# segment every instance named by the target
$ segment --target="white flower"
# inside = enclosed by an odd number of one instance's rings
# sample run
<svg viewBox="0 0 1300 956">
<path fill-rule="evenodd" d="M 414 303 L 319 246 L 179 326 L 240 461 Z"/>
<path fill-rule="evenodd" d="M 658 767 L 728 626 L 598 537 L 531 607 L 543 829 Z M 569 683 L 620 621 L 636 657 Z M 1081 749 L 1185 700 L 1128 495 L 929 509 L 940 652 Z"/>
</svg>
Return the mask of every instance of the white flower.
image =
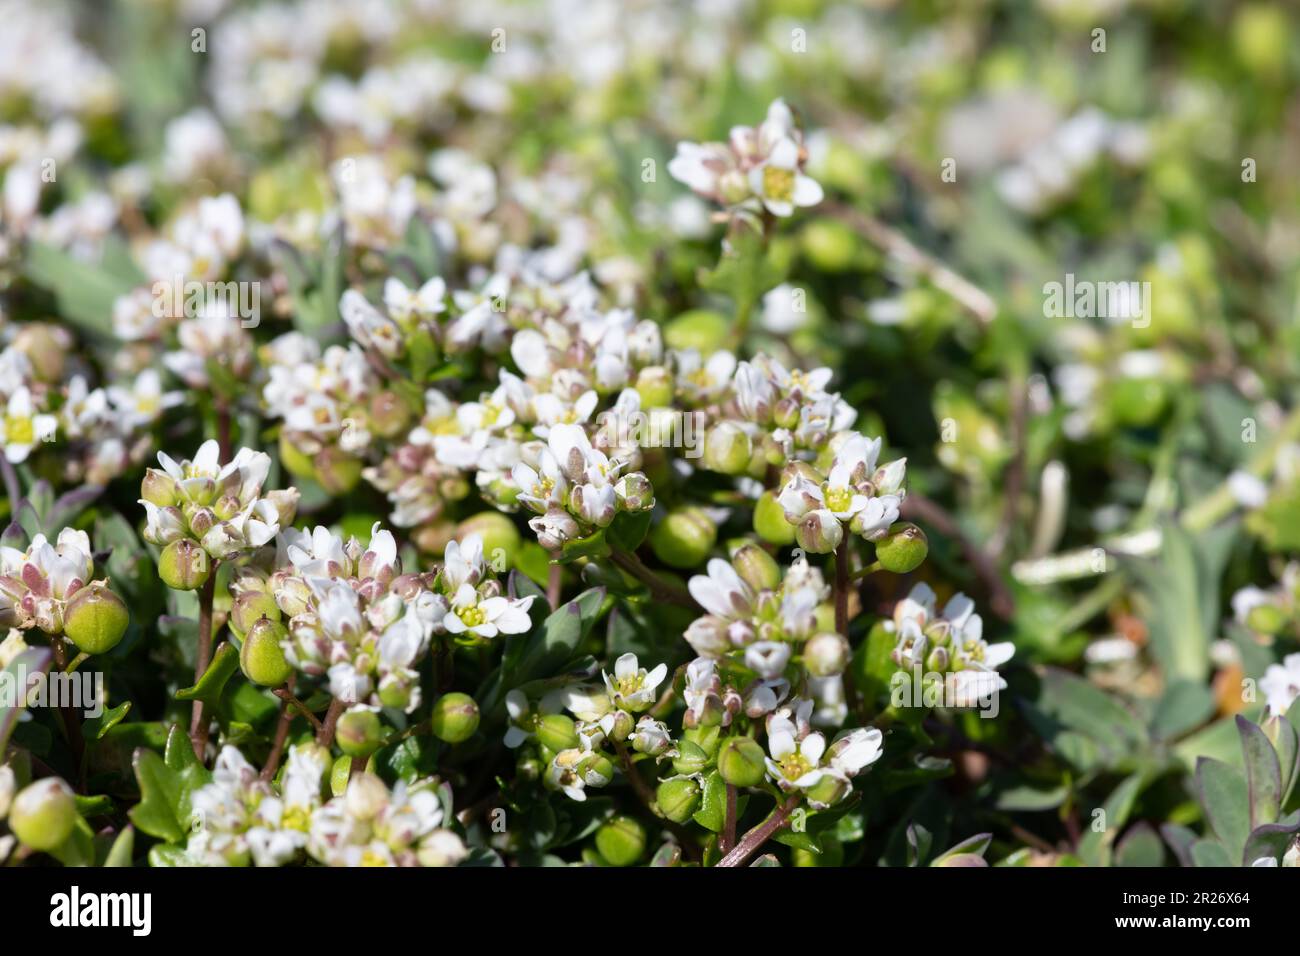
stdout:
<svg viewBox="0 0 1300 956">
<path fill-rule="evenodd" d="M 383 291 L 385 307 L 390 315 L 399 322 L 407 322 L 412 319 L 433 316 L 446 310 L 446 283 L 441 277 L 430 278 L 417 290 L 412 291 L 398 279 L 390 277 L 386 280 Z"/>
<path fill-rule="evenodd" d="M 767 159 L 749 172 L 749 185 L 753 192 L 760 197 L 765 207 L 774 215 L 784 217 L 792 215 L 796 207 L 808 207 L 821 202 L 824 196 L 822 188 L 816 181 L 799 171 L 799 148 L 791 139 L 782 139 L 776 143 Z"/>
<path fill-rule="evenodd" d="M 769 775 L 783 790 L 808 789 L 816 785 L 824 777 L 820 766 L 826 747 L 825 738 L 821 733 L 810 733 L 796 741 L 793 724 L 781 719 L 769 725 L 769 755 L 765 760 Z"/>
<path fill-rule="evenodd" d="M 57 417 L 37 411 L 29 389 L 23 385 L 10 395 L 3 418 L 0 422 L 0 441 L 3 445 L 7 461 L 16 464 L 24 462 L 38 443 L 53 440 L 57 429 Z"/>
<path fill-rule="evenodd" d="M 792 651 L 791 645 L 781 641 L 759 641 L 745 648 L 745 664 L 762 678 L 768 680 L 779 678 L 789 661 Z"/>
<path fill-rule="evenodd" d="M 655 756 L 667 755 L 673 748 L 673 740 L 666 724 L 647 715 L 643 715 L 637 722 L 632 738 L 632 746 L 635 751 Z"/>
<path fill-rule="evenodd" d="M 609 698 L 614 705 L 635 713 L 649 709 L 656 701 L 656 690 L 667 674 L 667 666 L 662 663 L 649 672 L 639 666 L 637 655 L 626 652 L 615 661 L 615 673 L 613 678 L 607 673 L 602 674 Z"/>
<path fill-rule="evenodd" d="M 527 632 L 531 626 L 528 610 L 534 600 L 534 596 L 513 600 L 503 597 L 483 598 L 472 584 L 465 583 L 458 588 L 451 600 L 451 606 L 442 622 L 444 628 L 451 634 L 467 634 L 483 638 L 491 638 L 501 634 L 514 634 Z"/>
<path fill-rule="evenodd" d="M 1269 711 L 1275 715 L 1286 715 L 1300 693 L 1300 653 L 1294 653 L 1286 656 L 1281 664 L 1273 664 L 1268 667 L 1258 686 L 1264 691 Z"/>
</svg>

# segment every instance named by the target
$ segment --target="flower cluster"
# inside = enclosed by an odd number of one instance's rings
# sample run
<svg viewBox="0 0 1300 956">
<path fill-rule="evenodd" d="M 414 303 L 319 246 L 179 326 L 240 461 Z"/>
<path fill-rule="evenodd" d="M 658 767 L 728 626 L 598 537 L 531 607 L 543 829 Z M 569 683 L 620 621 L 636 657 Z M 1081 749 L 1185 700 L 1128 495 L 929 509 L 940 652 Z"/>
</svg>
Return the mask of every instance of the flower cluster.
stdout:
<svg viewBox="0 0 1300 956">
<path fill-rule="evenodd" d="M 296 489 L 263 491 L 271 463 L 269 455 L 243 447 L 230 462 L 221 465 L 218 441 L 203 442 L 194 458 L 177 462 L 162 451 L 157 455 L 163 470 L 149 468 L 141 485 L 142 503 L 148 517 L 144 539 L 164 548 L 159 571 L 171 587 L 191 590 L 207 581 L 208 559 L 215 561 L 230 559 L 271 542 L 280 528 L 290 526 L 296 514 L 299 495 Z"/>
<path fill-rule="evenodd" d="M 236 747 L 226 746 L 218 756 L 211 782 L 196 790 L 192 799 L 194 821 L 185 851 L 197 864 L 209 866 L 282 866 L 304 855 L 327 866 L 448 866 L 457 864 L 467 854 L 461 838 L 446 827 L 436 779 L 399 783 L 391 790 L 374 775 L 361 774 L 348 781 L 342 794 L 323 800 L 328 753 L 309 743 L 290 750 L 279 787 L 262 780 Z"/>
<path fill-rule="evenodd" d="M 788 217 L 798 208 L 812 206 L 822 201 L 824 192 L 818 183 L 803 172 L 807 157 L 802 135 L 793 113 L 782 99 L 770 104 L 765 120 L 756 127 L 734 126 L 726 143 L 678 142 L 676 155 L 669 164 L 669 172 L 695 192 L 735 212 L 754 213 L 762 209 L 775 216 Z"/>
</svg>

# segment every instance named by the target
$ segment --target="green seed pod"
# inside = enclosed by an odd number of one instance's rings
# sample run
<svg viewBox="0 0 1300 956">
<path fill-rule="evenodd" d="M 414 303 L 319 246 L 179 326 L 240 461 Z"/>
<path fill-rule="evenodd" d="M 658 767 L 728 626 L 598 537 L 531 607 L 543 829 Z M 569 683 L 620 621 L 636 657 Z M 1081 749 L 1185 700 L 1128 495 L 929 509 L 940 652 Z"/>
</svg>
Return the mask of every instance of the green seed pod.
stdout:
<svg viewBox="0 0 1300 956">
<path fill-rule="evenodd" d="M 690 819 L 701 803 L 701 793 L 699 785 L 691 778 L 680 777 L 660 782 L 656 794 L 656 802 L 661 813 L 668 819 L 676 823 L 684 823 Z"/>
<path fill-rule="evenodd" d="M 756 504 L 753 519 L 753 529 L 763 541 L 780 546 L 788 546 L 795 542 L 795 526 L 786 519 L 785 512 L 781 505 L 777 502 L 775 493 L 771 491 L 764 491 Z"/>
<path fill-rule="evenodd" d="M 368 756 L 380 746 L 383 740 L 383 729 L 378 714 L 367 707 L 361 706 L 346 711 L 337 722 L 335 736 L 341 750 L 349 756 L 364 757 Z"/>
<path fill-rule="evenodd" d="M 781 568 L 773 557 L 761 547 L 753 543 L 745 543 L 732 556 L 732 565 L 742 579 L 756 591 L 773 590 L 780 586 L 782 574 Z"/>
<path fill-rule="evenodd" d="M 820 272 L 843 272 L 852 266 L 857 250 L 857 240 L 851 229 L 844 223 L 829 218 L 818 218 L 810 221 L 803 229 L 800 236 L 802 248 L 810 263 Z"/>
<path fill-rule="evenodd" d="M 705 561 L 716 542 L 717 528 L 704 510 L 697 507 L 688 506 L 673 510 L 650 533 L 650 544 L 657 557 L 665 563 L 675 568 L 693 568 Z"/>
<path fill-rule="evenodd" d="M 281 619 L 281 612 L 270 590 L 241 590 L 232 602 L 230 621 L 232 628 L 241 636 L 246 634 L 262 617 L 278 623 Z"/>
<path fill-rule="evenodd" d="M 205 584 L 210 573 L 210 562 L 207 552 L 193 540 L 186 538 L 181 538 L 169 544 L 163 549 L 159 562 L 159 575 L 166 585 L 175 590 L 187 591 L 196 590 Z"/>
<path fill-rule="evenodd" d="M 74 793 L 67 783 L 58 778 L 48 777 L 28 785 L 13 800 L 8 819 L 9 828 L 23 845 L 37 851 L 49 851 L 59 847 L 71 834 L 78 818 Z"/>
<path fill-rule="evenodd" d="M 515 523 L 506 515 L 497 510 L 480 512 L 462 521 L 456 528 L 455 537 L 461 539 L 470 534 L 477 534 L 482 538 L 484 559 L 499 574 L 513 567 L 521 545 L 521 536 Z"/>
<path fill-rule="evenodd" d="M 473 736 L 478 727 L 480 720 L 479 708 L 473 698 L 463 693 L 448 693 L 439 698 L 433 706 L 431 717 L 431 725 L 434 735 L 445 742 L 454 744 L 463 742 Z"/>
<path fill-rule="evenodd" d="M 279 458 L 285 469 L 295 476 L 314 479 L 316 470 L 311 456 L 305 453 L 294 444 L 286 432 L 282 432 L 279 441 Z"/>
<path fill-rule="evenodd" d="M 903 574 L 911 572 L 924 561 L 928 553 L 928 541 L 924 532 L 916 525 L 906 522 L 900 522 L 892 525 L 886 536 L 876 543 L 876 556 L 883 568 L 891 573 Z"/>
<path fill-rule="evenodd" d="M 1283 610 L 1275 605 L 1269 604 L 1260 604 L 1250 609 L 1246 616 L 1246 623 L 1249 628 L 1262 634 L 1277 635 L 1285 626 L 1287 622 L 1287 616 Z"/>
<path fill-rule="evenodd" d="M 294 672 L 286 657 L 280 642 L 288 639 L 287 629 L 279 621 L 260 617 L 250 628 L 244 638 L 240 653 L 240 667 L 247 678 L 255 684 L 268 687 L 281 687 Z"/>
<path fill-rule="evenodd" d="M 536 733 L 539 743 L 547 749 L 556 753 L 579 747 L 579 741 L 574 720 L 562 714 L 549 714 L 539 719 Z"/>
<path fill-rule="evenodd" d="M 758 743 L 749 737 L 739 736 L 729 738 L 722 743 L 718 755 L 718 769 L 725 782 L 738 787 L 756 787 L 763 779 L 766 771 L 764 750 Z"/>
<path fill-rule="evenodd" d="M 688 740 L 684 739 L 678 742 L 678 754 L 673 760 L 673 768 L 676 773 L 686 775 L 698 773 L 709 765 L 709 757 L 703 748 Z"/>
<path fill-rule="evenodd" d="M 752 450 L 750 435 L 736 422 L 724 421 L 715 425 L 706 432 L 704 445 L 703 460 L 704 467 L 713 471 L 729 475 L 736 475 L 746 472 L 749 466 Z"/>
<path fill-rule="evenodd" d="M 359 459 L 351 456 L 336 447 L 331 446 L 323 450 L 314 460 L 315 470 L 315 479 L 328 491 L 335 496 L 349 493 L 359 481 L 364 463 Z"/>
<path fill-rule="evenodd" d="M 65 609 L 64 634 L 83 652 L 90 654 L 103 654 L 113 649 L 120 641 L 129 623 L 129 613 L 123 600 L 112 591 L 99 584 L 91 584 L 77 591 Z"/>
<path fill-rule="evenodd" d="M 708 310 L 690 310 L 679 315 L 665 324 L 662 337 L 669 348 L 678 350 L 695 349 L 705 358 L 727 345 L 731 334 L 732 322 L 726 315 Z"/>
<path fill-rule="evenodd" d="M 630 816 L 615 816 L 606 821 L 597 831 L 595 839 L 597 849 L 604 860 L 614 866 L 620 867 L 632 865 L 642 856 L 646 845 L 646 833 L 641 824 Z"/>
</svg>

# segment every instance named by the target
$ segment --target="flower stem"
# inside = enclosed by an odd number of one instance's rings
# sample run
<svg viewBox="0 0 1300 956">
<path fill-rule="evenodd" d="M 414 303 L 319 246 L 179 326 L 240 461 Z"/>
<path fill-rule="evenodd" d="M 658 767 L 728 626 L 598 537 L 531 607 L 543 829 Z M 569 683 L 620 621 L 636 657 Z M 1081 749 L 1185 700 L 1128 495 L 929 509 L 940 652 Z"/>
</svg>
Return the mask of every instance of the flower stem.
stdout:
<svg viewBox="0 0 1300 956">
<path fill-rule="evenodd" d="M 315 730 L 319 733 L 323 726 L 321 722 L 297 697 L 293 695 L 291 687 L 276 689 L 273 694 L 287 704 L 291 705 L 312 724 Z"/>
<path fill-rule="evenodd" d="M 848 632 L 849 557 L 849 548 L 846 542 L 835 550 L 835 581 L 834 590 L 835 612 L 835 623 L 837 632 L 847 638 Z"/>
<path fill-rule="evenodd" d="M 610 554 L 611 560 L 615 565 L 647 586 L 655 600 L 676 604 L 695 610 L 699 610 L 699 606 L 686 588 L 664 579 L 649 568 L 632 552 L 612 550 Z"/>
<path fill-rule="evenodd" d="M 332 699 L 323 722 L 318 732 L 316 742 L 327 749 L 331 747 L 334 739 L 336 725 L 346 705 L 342 700 L 336 697 Z"/>
<path fill-rule="evenodd" d="M 799 803 L 800 798 L 797 794 L 790 797 L 768 818 L 745 834 L 737 845 L 727 853 L 717 865 L 719 867 L 740 867 L 772 836 L 787 825 L 789 817 Z"/>
<path fill-rule="evenodd" d="M 552 611 L 558 609 L 562 591 L 562 566 L 553 559 L 548 568 L 548 577 L 546 593 L 546 597 Z"/>
<path fill-rule="evenodd" d="M 729 782 L 726 786 L 726 797 L 724 823 L 724 827 L 719 839 L 719 851 L 725 856 L 736 843 L 737 807 L 737 788 Z"/>
<path fill-rule="evenodd" d="M 260 777 L 263 782 L 269 783 L 274 777 L 283 753 L 289 729 L 293 719 L 293 714 L 291 708 L 293 678 L 291 677 L 286 687 L 288 692 L 287 697 L 281 697 L 280 713 L 273 745 L 262 770 Z"/>
<path fill-rule="evenodd" d="M 202 587 L 199 596 L 198 644 L 195 677 L 196 686 L 211 662 L 213 606 L 217 571 L 215 565 Z M 200 763 L 204 762 L 209 733 L 208 722 L 205 716 L 205 703 L 201 700 L 194 700 L 192 707 L 192 717 L 190 735 L 194 751 Z"/>
<path fill-rule="evenodd" d="M 78 769 L 79 790 L 84 789 L 81 783 L 84 772 L 84 753 L 85 747 L 80 718 L 75 707 L 68 704 L 59 703 L 58 710 L 63 724 L 66 737 Z M 58 670 L 66 672 L 68 652 L 63 636 L 51 635 L 49 639 L 55 665 Z"/>
</svg>

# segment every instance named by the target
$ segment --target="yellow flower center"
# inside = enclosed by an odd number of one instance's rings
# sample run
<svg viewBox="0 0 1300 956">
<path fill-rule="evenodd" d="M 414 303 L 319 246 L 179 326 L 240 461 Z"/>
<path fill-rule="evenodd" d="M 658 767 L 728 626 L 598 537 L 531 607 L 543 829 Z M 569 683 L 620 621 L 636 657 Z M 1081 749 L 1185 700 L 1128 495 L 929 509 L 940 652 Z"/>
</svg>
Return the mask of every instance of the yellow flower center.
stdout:
<svg viewBox="0 0 1300 956">
<path fill-rule="evenodd" d="M 301 832 L 308 832 L 310 827 L 310 813 L 306 808 L 299 806 L 294 806 L 286 809 L 282 817 L 281 823 L 282 829 L 289 829 Z"/>
<path fill-rule="evenodd" d="M 457 615 L 467 627 L 474 627 L 482 624 L 486 621 L 486 616 L 483 610 L 479 606 L 475 605 L 459 610 Z"/>
<path fill-rule="evenodd" d="M 984 649 L 982 641 L 970 640 L 963 643 L 963 649 L 966 654 L 971 660 L 982 662 L 984 659 Z"/>
<path fill-rule="evenodd" d="M 795 182 L 795 171 L 769 165 L 763 169 L 763 179 L 764 195 L 769 198 L 787 202 L 792 200 Z"/>
<path fill-rule="evenodd" d="M 778 766 L 785 777 L 790 780 L 796 780 L 815 768 L 800 752 L 797 751 L 788 755 L 778 762 Z"/>
<path fill-rule="evenodd" d="M 828 509 L 834 512 L 844 512 L 850 507 L 853 495 L 851 489 L 845 488 L 835 488 L 825 487 L 823 491 L 825 503 Z"/>
<path fill-rule="evenodd" d="M 29 418 L 18 416 L 7 416 L 5 420 L 5 435 L 7 443 L 25 445 L 33 443 L 35 436 L 33 421 Z"/>
<path fill-rule="evenodd" d="M 373 850 L 368 849 L 363 852 L 361 859 L 361 867 L 386 867 L 388 864 L 384 857 Z"/>
</svg>

